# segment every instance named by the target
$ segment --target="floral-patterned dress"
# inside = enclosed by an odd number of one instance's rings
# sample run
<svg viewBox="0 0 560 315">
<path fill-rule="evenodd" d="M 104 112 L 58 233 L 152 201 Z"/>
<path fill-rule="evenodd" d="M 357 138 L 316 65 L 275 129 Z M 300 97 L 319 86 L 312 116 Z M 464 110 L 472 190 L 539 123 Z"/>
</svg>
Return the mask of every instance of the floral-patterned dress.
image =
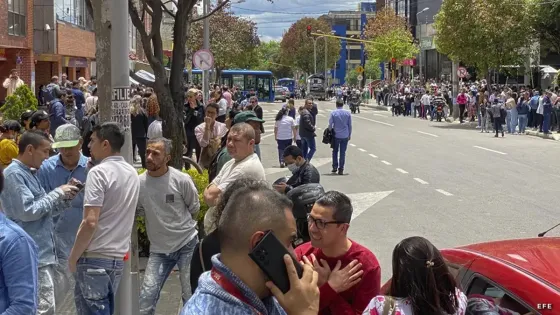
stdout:
<svg viewBox="0 0 560 315">
<path fill-rule="evenodd" d="M 383 311 L 385 303 L 388 299 L 384 296 L 379 295 L 373 298 L 362 314 L 363 315 L 383 315 Z M 411 301 L 406 298 L 394 298 L 395 303 L 394 311 L 388 315 L 414 315 L 411 305 Z M 456 292 L 457 299 L 459 304 L 457 310 L 453 315 L 464 315 L 466 310 L 467 304 L 467 298 L 464 293 L 457 289 Z"/>
</svg>

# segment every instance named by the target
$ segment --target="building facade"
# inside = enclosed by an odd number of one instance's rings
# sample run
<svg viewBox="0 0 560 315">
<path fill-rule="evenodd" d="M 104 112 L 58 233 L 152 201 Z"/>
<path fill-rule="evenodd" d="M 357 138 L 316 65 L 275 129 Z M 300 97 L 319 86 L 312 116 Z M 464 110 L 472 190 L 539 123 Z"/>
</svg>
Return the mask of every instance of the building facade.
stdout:
<svg viewBox="0 0 560 315">
<path fill-rule="evenodd" d="M 376 4 L 372 2 L 363 2 L 358 4 L 358 9 L 354 11 L 331 11 L 321 18 L 326 19 L 329 24 L 334 35 L 347 38 L 362 38 L 369 18 L 374 18 L 376 10 Z M 341 45 L 340 57 L 331 71 L 332 84 L 338 85 L 342 85 L 346 83 L 346 78 L 350 71 L 355 71 L 356 68 L 365 64 L 366 57 L 364 44 L 342 40 Z"/>
<path fill-rule="evenodd" d="M 9 76 L 12 69 L 16 69 L 19 73 L 19 77 L 29 86 L 33 89 L 35 84 L 35 74 L 33 44 L 33 0 L 9 0 L 7 1 L 0 1 L 0 81 L 2 82 Z M 6 89 L 0 86 L 0 102 L 4 100 L 6 96 Z"/>
</svg>

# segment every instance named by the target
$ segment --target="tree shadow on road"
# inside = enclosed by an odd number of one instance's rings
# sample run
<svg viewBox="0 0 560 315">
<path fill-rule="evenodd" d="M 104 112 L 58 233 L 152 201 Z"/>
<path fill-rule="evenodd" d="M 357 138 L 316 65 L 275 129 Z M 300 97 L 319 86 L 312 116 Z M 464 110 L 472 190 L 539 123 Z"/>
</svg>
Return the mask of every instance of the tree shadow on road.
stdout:
<svg viewBox="0 0 560 315">
<path fill-rule="evenodd" d="M 479 130 L 477 129 L 476 129 L 476 125 L 472 125 L 468 123 L 462 124 L 451 123 L 443 122 L 440 124 L 436 122 L 437 123 L 430 123 L 430 127 L 432 127 L 440 129 L 444 129 L 463 130 Z"/>
</svg>

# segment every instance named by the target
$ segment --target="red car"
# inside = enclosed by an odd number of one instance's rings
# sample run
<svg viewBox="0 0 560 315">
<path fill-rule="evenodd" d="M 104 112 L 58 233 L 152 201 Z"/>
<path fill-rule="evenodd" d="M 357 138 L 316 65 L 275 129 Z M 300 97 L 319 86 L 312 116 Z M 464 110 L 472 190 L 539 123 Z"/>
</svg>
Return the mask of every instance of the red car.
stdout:
<svg viewBox="0 0 560 315">
<path fill-rule="evenodd" d="M 457 281 L 461 286 L 468 297 L 474 294 L 489 296 L 500 299 L 499 305 L 510 310 L 523 314 L 531 312 L 535 314 L 560 314 L 560 238 L 550 237 L 499 241 L 462 246 L 457 248 L 440 250 L 444 257 L 449 263 L 449 268 L 456 276 Z"/>
</svg>

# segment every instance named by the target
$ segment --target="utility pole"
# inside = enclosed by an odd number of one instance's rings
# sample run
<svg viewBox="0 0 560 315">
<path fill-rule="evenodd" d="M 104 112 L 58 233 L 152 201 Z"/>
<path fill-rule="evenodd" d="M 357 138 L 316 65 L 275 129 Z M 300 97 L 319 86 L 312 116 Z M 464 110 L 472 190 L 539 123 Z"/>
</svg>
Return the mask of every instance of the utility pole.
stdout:
<svg viewBox="0 0 560 315">
<path fill-rule="evenodd" d="M 314 49 L 314 74 L 317 74 L 317 51 L 316 53 L 317 48 L 316 46 L 317 42 L 317 38 L 313 37 Z"/>
<path fill-rule="evenodd" d="M 203 49 L 210 50 L 209 35 L 210 28 L 209 23 L 209 18 L 205 18 L 203 21 Z M 206 105 L 209 98 L 209 71 L 204 69 L 203 74 L 203 95 L 204 103 Z M 204 16 L 208 14 L 210 10 L 210 0 L 203 0 L 203 14 Z"/>
<path fill-rule="evenodd" d="M 327 37 L 323 37 L 324 41 L 324 46 L 325 44 L 324 51 L 324 55 L 325 53 L 324 59 L 325 57 L 324 63 L 325 81 L 326 86 L 325 89 L 327 89 L 329 85 L 328 84 L 328 68 L 327 58 L 328 52 L 327 41 Z"/>
<path fill-rule="evenodd" d="M 112 106 L 111 121 L 118 123 L 125 131 L 125 143 L 121 150 L 121 154 L 128 163 L 132 164 L 132 144 L 130 126 L 130 107 L 129 103 L 130 97 L 129 63 L 128 32 L 128 4 L 127 0 L 110 0 L 111 14 L 111 43 L 110 47 L 111 55 L 111 82 L 113 93 L 111 105 Z M 126 260 L 122 276 L 116 298 L 116 314 L 121 315 L 139 314 L 139 309 L 138 266 L 137 261 L 138 257 L 137 238 L 134 225 L 131 237 L 132 241 L 129 253 L 129 259 Z M 131 262 L 136 259 L 136 263 Z"/>
</svg>

